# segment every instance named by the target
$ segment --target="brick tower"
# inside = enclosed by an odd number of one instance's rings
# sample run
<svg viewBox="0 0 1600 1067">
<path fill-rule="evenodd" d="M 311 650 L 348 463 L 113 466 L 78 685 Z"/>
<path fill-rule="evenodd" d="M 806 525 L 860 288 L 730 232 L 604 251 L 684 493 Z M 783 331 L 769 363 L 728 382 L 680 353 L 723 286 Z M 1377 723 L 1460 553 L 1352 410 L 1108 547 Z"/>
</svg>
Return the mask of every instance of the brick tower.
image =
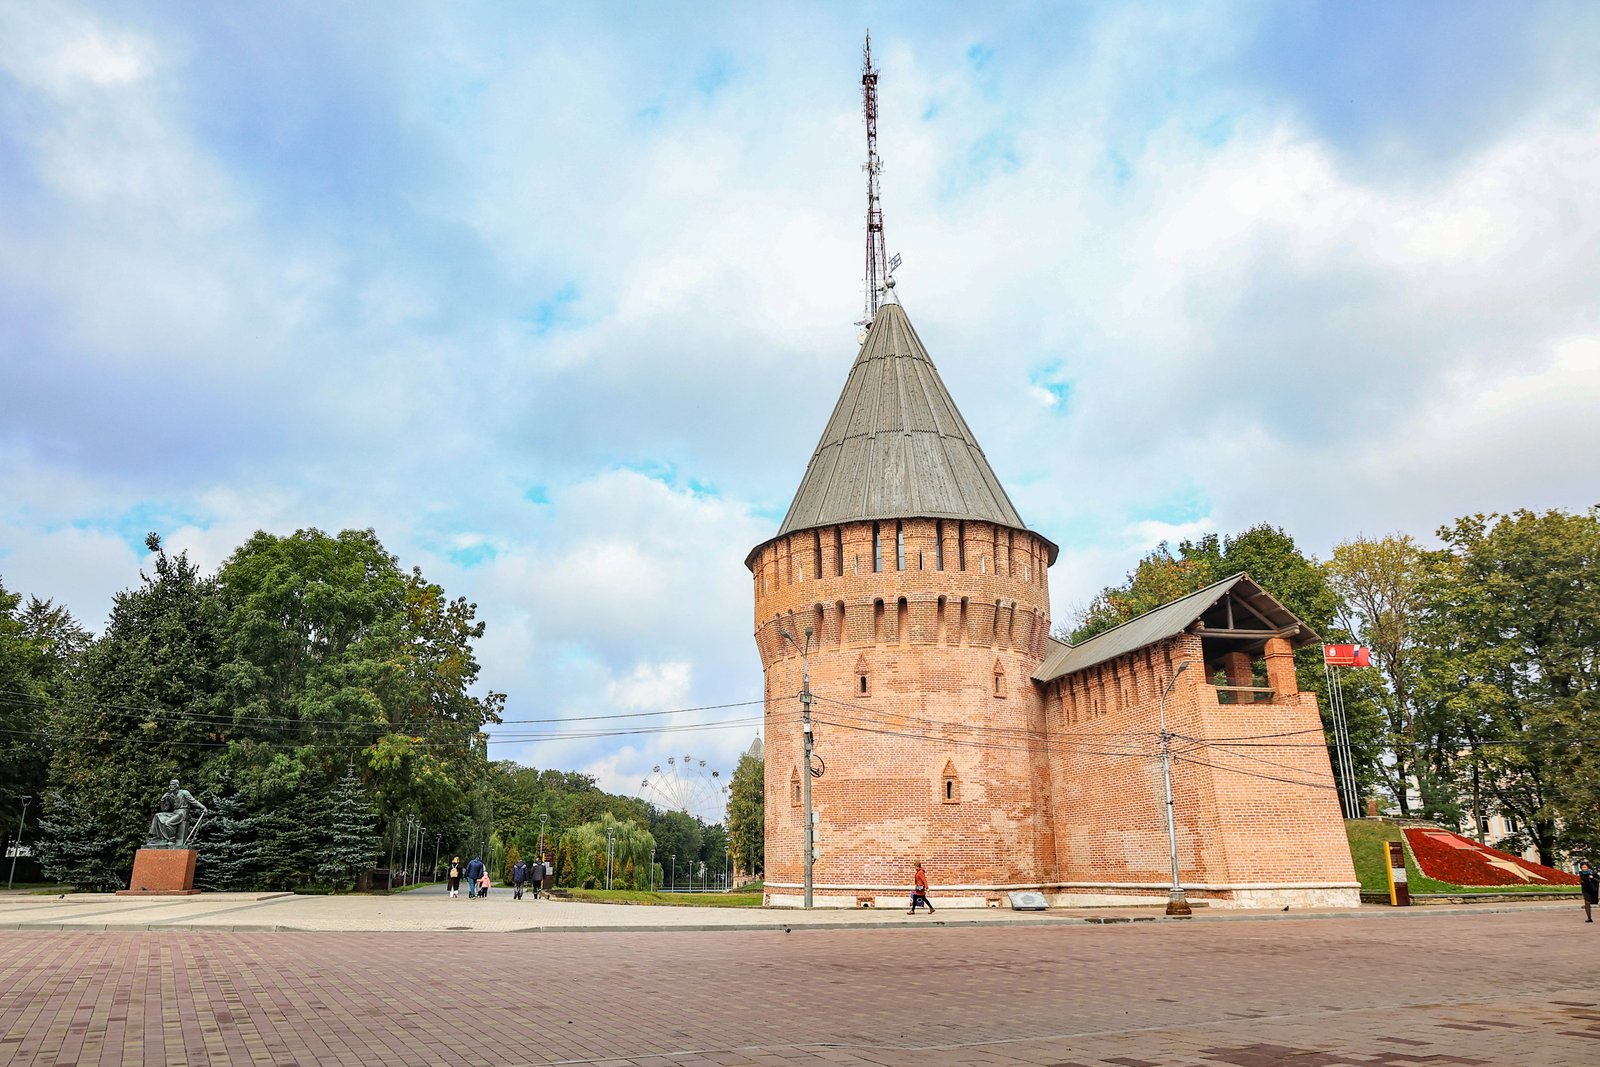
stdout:
<svg viewBox="0 0 1600 1067">
<path fill-rule="evenodd" d="M 755 635 L 766 676 L 766 867 L 771 903 L 798 903 L 803 869 L 801 706 L 802 668 L 809 663 L 816 742 L 813 802 L 819 828 L 814 880 L 818 903 L 843 904 L 904 890 L 919 859 L 935 874 L 943 896 L 992 897 L 1009 888 L 1040 888 L 1040 871 L 1054 853 L 1043 695 L 1030 678 L 1045 655 L 1049 623 L 1047 572 L 1057 546 L 1025 527 L 943 384 L 901 306 L 887 302 L 877 312 L 778 535 L 753 549 L 746 560 L 755 582 Z"/>
</svg>

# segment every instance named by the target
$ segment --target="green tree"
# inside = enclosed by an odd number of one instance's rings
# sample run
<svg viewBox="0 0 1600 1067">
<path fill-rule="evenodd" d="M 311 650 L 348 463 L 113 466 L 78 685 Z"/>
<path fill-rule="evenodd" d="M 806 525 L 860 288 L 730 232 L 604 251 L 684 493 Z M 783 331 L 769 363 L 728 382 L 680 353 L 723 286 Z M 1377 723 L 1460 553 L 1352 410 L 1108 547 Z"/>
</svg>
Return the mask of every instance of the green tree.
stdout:
<svg viewBox="0 0 1600 1067">
<path fill-rule="evenodd" d="M 1386 720 L 1388 758 L 1383 765 L 1386 786 L 1395 798 L 1402 815 L 1410 815 L 1409 782 L 1414 774 L 1417 744 L 1413 697 L 1419 671 L 1418 627 L 1425 608 L 1423 589 L 1430 559 L 1410 535 L 1394 534 L 1379 538 L 1359 537 L 1336 545 L 1325 569 L 1331 589 L 1339 597 L 1341 622 L 1360 642 L 1368 646 L 1385 684 L 1374 692 Z M 1440 791 L 1430 788 L 1436 810 L 1444 805 Z"/>
<path fill-rule="evenodd" d="M 316 874 L 320 880 L 336 889 L 353 887 L 359 872 L 372 868 L 377 851 L 376 818 L 369 797 L 352 769 L 337 781 L 325 807 L 324 824 L 326 831 L 326 842 L 316 865 Z"/>
<path fill-rule="evenodd" d="M 195 786 L 202 761 L 224 744 L 224 721 L 219 715 L 219 670 L 223 657 L 224 630 L 213 584 L 182 554 L 169 556 L 154 533 L 145 542 L 155 556 L 152 575 L 143 575 L 140 586 L 117 594 L 105 632 L 87 651 L 81 679 L 72 698 L 52 703 L 47 718 L 52 746 L 48 790 L 55 796 L 50 824 L 60 855 L 84 856 L 84 864 L 113 872 L 130 871 L 134 851 L 142 844 L 155 804 L 171 777 Z"/>
<path fill-rule="evenodd" d="M 657 809 L 651 821 L 650 830 L 655 840 L 658 860 L 671 872 L 680 884 L 687 879 L 691 870 L 697 869 L 702 849 L 703 827 L 698 819 L 682 811 Z"/>
<path fill-rule="evenodd" d="M 765 794 L 764 759 L 747 751 L 740 759 L 734 770 L 730 784 L 727 820 L 729 840 L 737 868 L 754 877 L 760 877 L 764 871 L 764 802 Z"/>
<path fill-rule="evenodd" d="M 226 764 L 222 761 L 213 770 L 213 786 L 204 799 L 210 809 L 204 820 L 204 830 L 196 839 L 197 859 L 196 883 L 205 888 L 220 891 L 238 891 L 253 889 L 258 883 L 257 838 L 255 821 Z"/>
<path fill-rule="evenodd" d="M 1438 531 L 1448 551 L 1424 583 L 1427 606 L 1418 630 L 1422 655 L 1416 691 L 1419 710 L 1431 717 L 1432 743 L 1440 752 L 1469 752 L 1486 788 L 1498 805 L 1524 825 L 1542 863 L 1553 865 L 1565 849 L 1595 850 L 1595 741 L 1600 728 L 1600 519 L 1600 510 L 1583 513 L 1521 511 L 1463 518 Z"/>
<path fill-rule="evenodd" d="M 472 794 L 486 766 L 482 728 L 498 720 L 504 694 L 473 695 L 480 671 L 471 646 L 485 632 L 472 604 L 449 597 L 415 570 L 405 574 L 371 531 L 345 531 L 333 537 L 311 528 L 283 538 L 260 531 L 231 555 L 217 578 L 231 637 L 225 689 L 234 712 L 235 752 L 241 762 L 241 780 L 254 803 L 263 810 L 282 804 L 296 789 L 325 794 L 349 759 L 357 757 L 381 821 L 380 837 L 388 841 L 408 813 L 429 825 L 445 825 L 469 804 L 487 814 L 488 804 Z M 282 841 L 274 848 L 280 857 L 295 851 Z"/>
</svg>

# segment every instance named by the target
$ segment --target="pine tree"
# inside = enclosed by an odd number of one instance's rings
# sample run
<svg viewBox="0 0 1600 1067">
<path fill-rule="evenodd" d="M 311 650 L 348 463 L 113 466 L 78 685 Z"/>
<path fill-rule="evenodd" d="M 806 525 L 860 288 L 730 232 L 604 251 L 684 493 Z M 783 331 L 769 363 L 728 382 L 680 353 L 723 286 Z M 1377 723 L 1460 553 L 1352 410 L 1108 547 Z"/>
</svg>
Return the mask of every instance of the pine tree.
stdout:
<svg viewBox="0 0 1600 1067">
<path fill-rule="evenodd" d="M 256 888 L 259 878 L 256 821 L 234 784 L 231 774 L 225 769 L 218 777 L 209 813 L 205 818 L 204 832 L 196 839 L 197 861 L 196 883 L 204 888 L 223 891 L 236 891 Z"/>
<path fill-rule="evenodd" d="M 123 873 L 131 870 L 131 852 L 124 856 L 124 842 L 122 833 L 104 827 L 88 806 L 58 790 L 48 790 L 44 797 L 39 827 L 41 832 L 36 846 L 42 870 L 46 878 L 84 890 L 101 890 L 122 888 L 127 884 Z"/>
<path fill-rule="evenodd" d="M 262 888 L 274 890 L 290 890 L 311 884 L 314 880 L 320 843 L 317 839 L 320 829 L 318 807 L 304 799 L 305 794 L 297 792 L 279 804 L 256 815 L 257 845 L 256 854 L 260 872 L 259 881 Z"/>
<path fill-rule="evenodd" d="M 337 889 L 352 889 L 359 872 L 371 867 L 377 852 L 376 815 L 360 780 L 348 771 L 335 784 L 324 807 L 324 822 L 328 835 L 315 867 L 318 880 Z"/>
</svg>

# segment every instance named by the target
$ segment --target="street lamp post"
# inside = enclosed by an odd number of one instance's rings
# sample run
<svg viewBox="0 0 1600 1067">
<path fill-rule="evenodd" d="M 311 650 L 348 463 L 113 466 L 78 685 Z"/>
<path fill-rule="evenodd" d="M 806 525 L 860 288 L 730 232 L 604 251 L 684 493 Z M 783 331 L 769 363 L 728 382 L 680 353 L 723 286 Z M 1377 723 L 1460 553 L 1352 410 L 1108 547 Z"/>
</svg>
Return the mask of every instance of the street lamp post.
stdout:
<svg viewBox="0 0 1600 1067">
<path fill-rule="evenodd" d="M 10 867 L 10 873 L 8 877 L 8 890 L 10 890 L 14 881 L 16 863 L 20 850 L 20 842 L 28 808 L 33 798 L 29 795 L 25 795 L 21 798 L 22 808 L 16 837 L 12 852 L 12 861 Z"/>
<path fill-rule="evenodd" d="M 815 819 L 812 802 L 812 765 L 813 735 L 811 716 L 812 695 L 810 690 L 808 653 L 814 628 L 807 626 L 804 630 L 804 646 L 798 644 L 790 633 L 780 630 L 780 636 L 802 653 L 803 683 L 800 697 L 802 714 L 803 772 L 801 776 L 804 831 L 802 836 L 804 884 L 803 908 L 809 909 L 813 907 Z"/>
<path fill-rule="evenodd" d="M 675 891 L 675 853 L 670 856 L 669 879 L 669 891 Z"/>
<path fill-rule="evenodd" d="M 410 878 L 410 861 L 412 837 L 416 819 L 414 814 L 406 814 L 406 827 L 402 855 L 402 884 L 409 884 Z"/>
<path fill-rule="evenodd" d="M 607 890 L 612 889 L 613 879 L 613 829 L 608 827 L 606 832 L 607 850 L 606 883 Z"/>
<path fill-rule="evenodd" d="M 1172 690 L 1178 678 L 1189 666 L 1189 660 L 1184 660 L 1178 667 L 1159 697 L 1160 734 L 1165 791 L 1165 805 L 1172 881 L 1166 911 L 1167 916 L 1190 916 L 1192 912 L 1180 883 L 1178 857 L 1175 830 L 1173 793 L 1170 766 L 1170 746 L 1171 734 L 1167 729 L 1164 707 L 1166 697 Z"/>
<path fill-rule="evenodd" d="M 650 889 L 653 894 L 656 888 L 654 881 L 655 855 L 655 849 L 652 848 L 650 854 Z"/>
<path fill-rule="evenodd" d="M 436 881 L 439 870 L 440 850 L 442 839 L 442 831 L 436 831 L 436 847 L 435 860 L 429 881 Z"/>
<path fill-rule="evenodd" d="M 540 828 L 539 833 L 539 844 L 538 849 L 541 862 L 543 861 L 545 848 L 545 837 L 546 829 L 549 817 L 547 813 L 541 813 L 539 817 Z"/>
</svg>

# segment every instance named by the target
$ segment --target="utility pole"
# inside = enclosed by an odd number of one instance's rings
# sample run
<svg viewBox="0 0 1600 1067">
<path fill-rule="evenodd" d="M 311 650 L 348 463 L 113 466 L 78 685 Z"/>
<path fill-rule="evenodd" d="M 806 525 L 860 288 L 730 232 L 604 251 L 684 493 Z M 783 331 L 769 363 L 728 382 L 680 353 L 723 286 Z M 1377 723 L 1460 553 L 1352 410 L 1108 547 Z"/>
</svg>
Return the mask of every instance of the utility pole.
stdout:
<svg viewBox="0 0 1600 1067">
<path fill-rule="evenodd" d="M 810 910 L 813 905 L 815 825 L 812 796 L 812 770 L 813 732 L 811 718 L 812 696 L 809 683 L 809 646 L 814 629 L 808 625 L 804 631 L 804 645 L 798 644 L 790 633 L 780 630 L 780 636 L 802 653 L 803 684 L 800 696 L 802 717 L 803 771 L 801 776 L 804 831 L 802 836 L 803 850 L 804 885 L 803 907 Z"/>
<path fill-rule="evenodd" d="M 1189 666 L 1189 660 L 1184 660 L 1173 674 L 1159 698 L 1160 733 L 1163 771 L 1165 783 L 1165 803 L 1172 881 L 1165 913 L 1169 916 L 1188 916 L 1192 914 L 1191 908 L 1186 899 L 1180 881 L 1174 817 L 1172 781 L 1170 769 L 1170 745 L 1171 735 L 1167 729 L 1164 708 L 1165 697 L 1171 692 L 1178 678 Z"/>
</svg>

